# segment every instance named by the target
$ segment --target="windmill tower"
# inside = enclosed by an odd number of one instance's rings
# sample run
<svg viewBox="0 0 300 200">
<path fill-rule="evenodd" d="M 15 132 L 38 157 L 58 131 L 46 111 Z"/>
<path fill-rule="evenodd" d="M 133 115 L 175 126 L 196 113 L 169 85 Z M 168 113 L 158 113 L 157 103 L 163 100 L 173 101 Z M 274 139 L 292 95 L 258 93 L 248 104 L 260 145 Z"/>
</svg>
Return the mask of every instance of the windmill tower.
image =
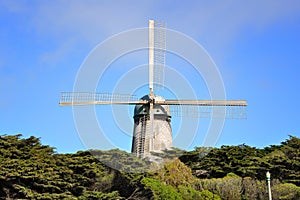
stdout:
<svg viewBox="0 0 300 200">
<path fill-rule="evenodd" d="M 173 147 L 172 139 L 171 118 L 170 110 L 169 105 L 165 105 L 153 104 L 150 103 L 145 105 L 136 105 L 134 111 L 134 126 L 132 146 L 132 153 L 133 153 L 140 157 L 146 157 L 150 156 L 150 152 L 159 152 L 166 149 Z M 154 102 L 159 101 L 164 101 L 163 97 L 154 95 L 153 100 Z M 142 97 L 142 100 L 150 101 L 150 95 L 145 95 L 147 96 Z"/>
<path fill-rule="evenodd" d="M 163 85 L 165 59 L 166 45 L 166 32 L 163 24 L 149 20 L 149 93 L 138 100 L 131 99 L 128 95 L 102 93 L 80 92 L 65 92 L 61 94 L 60 105 L 65 106 L 69 105 L 73 106 L 80 105 L 108 105 L 110 104 L 135 105 L 134 112 L 134 126 L 132 144 L 132 153 L 141 158 L 150 157 L 150 152 L 160 152 L 163 150 L 173 147 L 172 139 L 171 118 L 171 112 L 170 107 L 177 106 L 207 108 L 212 112 L 214 112 L 215 108 L 224 108 L 222 110 L 221 116 L 238 118 L 243 116 L 243 109 L 239 109 L 247 106 L 247 102 L 244 100 L 180 100 L 176 99 L 172 100 L 165 99 L 161 96 L 155 95 L 154 91 Z M 204 110 L 205 114 L 207 114 L 207 109 Z M 201 110 L 198 117 L 201 117 Z M 234 108 L 238 108 L 235 112 Z M 207 115 L 205 116 L 209 117 L 212 115 Z"/>
</svg>

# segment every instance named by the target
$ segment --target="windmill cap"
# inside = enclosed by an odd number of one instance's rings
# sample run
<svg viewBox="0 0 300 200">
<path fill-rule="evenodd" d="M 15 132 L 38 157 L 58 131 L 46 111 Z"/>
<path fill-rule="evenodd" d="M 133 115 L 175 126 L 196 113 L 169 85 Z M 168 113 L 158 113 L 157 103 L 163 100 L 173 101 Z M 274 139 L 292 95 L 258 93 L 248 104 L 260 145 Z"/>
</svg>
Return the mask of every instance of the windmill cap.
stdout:
<svg viewBox="0 0 300 200">
<path fill-rule="evenodd" d="M 171 117 L 170 113 L 170 109 L 168 105 L 164 105 L 154 104 L 154 115 L 164 115 L 168 117 Z M 135 106 L 134 111 L 134 117 L 136 117 L 140 115 L 149 115 L 149 105 L 147 104 L 139 104 Z M 165 100 L 163 97 L 156 95 L 154 95 L 154 100 L 160 101 L 164 101 Z M 148 95 L 146 95 L 141 98 L 143 100 L 150 100 L 150 96 Z"/>
</svg>

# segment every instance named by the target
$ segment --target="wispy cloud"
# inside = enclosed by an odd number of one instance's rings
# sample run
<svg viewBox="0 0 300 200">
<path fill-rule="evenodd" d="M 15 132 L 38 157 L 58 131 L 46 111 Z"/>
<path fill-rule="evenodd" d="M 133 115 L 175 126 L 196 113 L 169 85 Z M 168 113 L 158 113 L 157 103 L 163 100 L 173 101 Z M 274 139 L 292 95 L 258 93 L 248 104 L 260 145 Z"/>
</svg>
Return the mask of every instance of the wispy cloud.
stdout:
<svg viewBox="0 0 300 200">
<path fill-rule="evenodd" d="M 92 1 L 88 2 L 78 1 L 74 1 L 70 4 L 66 2 L 58 2 L 51 1 L 40 5 L 34 18 L 34 22 L 38 30 L 44 33 L 51 33 L 57 35 L 63 34 L 64 35 L 70 33 L 79 35 L 88 41 L 99 40 L 99 37 L 107 36 L 132 28 L 139 27 L 145 23 L 141 16 L 147 11 L 146 8 L 148 6 L 138 3 L 133 6 L 124 2 L 115 3 L 102 1 Z"/>
<path fill-rule="evenodd" d="M 211 1 L 207 2 L 199 1 L 151 1 L 147 2 L 135 1 L 85 1 L 75 0 L 71 2 L 63 1 L 37 1 L 33 3 L 26 1 L 4 1 L 0 2 L 8 11 L 28 16 L 28 26 L 33 28 L 41 36 L 59 38 L 62 47 L 57 48 L 57 52 L 49 52 L 43 55 L 43 59 L 52 58 L 56 58 L 60 54 L 67 44 L 75 43 L 74 38 L 79 41 L 83 41 L 92 46 L 102 41 L 113 34 L 133 28 L 142 27 L 147 26 L 147 20 L 151 18 L 162 20 L 166 22 L 168 28 L 175 29 L 189 35 L 197 40 L 217 49 L 221 48 L 234 40 L 238 34 L 246 30 L 254 30 L 262 33 L 276 22 L 284 23 L 300 16 L 300 2 L 296 0 L 276 1 L 270 0 L 258 1 L 260 0 L 248 1 Z"/>
<path fill-rule="evenodd" d="M 32 21 L 38 30 L 45 34 L 51 34 L 56 35 L 76 34 L 85 40 L 93 43 L 111 35 L 132 28 L 147 26 L 147 19 L 151 18 L 160 19 L 166 21 L 168 27 L 176 29 L 194 37 L 201 38 L 210 42 L 218 42 L 220 45 L 231 40 L 247 27 L 251 29 L 262 31 L 278 21 L 292 20 L 295 16 L 299 17 L 300 5 L 299 1 L 294 1 L 290 0 L 284 1 L 276 1 L 267 0 L 263 1 L 211 1 L 207 3 L 191 1 L 192 2 L 167 1 L 163 2 L 159 1 L 155 1 L 148 3 L 137 1 L 119 1 L 115 2 L 105 1 L 72 1 L 72 3 L 61 1 L 57 1 L 41 2 L 37 9 Z"/>
<path fill-rule="evenodd" d="M 300 17 L 300 1 L 276 1 L 266 0 L 264 1 L 218 1 L 218 3 L 214 2 L 204 5 L 200 2 L 195 5 L 186 8 L 185 15 L 179 15 L 178 20 L 174 20 L 173 23 L 178 23 L 172 25 L 201 41 L 205 41 L 207 43 L 222 47 L 223 45 L 233 41 L 237 36 L 245 31 L 252 31 L 262 33 L 276 23 L 284 23 Z"/>
<path fill-rule="evenodd" d="M 31 17 L 30 21 L 37 30 L 41 31 L 45 34 L 63 34 L 73 32 L 81 35 L 82 37 L 94 39 L 103 35 L 108 35 L 117 33 L 132 28 L 146 26 L 146 20 L 150 18 L 166 20 L 168 27 L 179 29 L 189 34 L 199 34 L 207 32 L 212 33 L 211 30 L 215 30 L 221 35 L 230 35 L 241 30 L 245 26 L 251 26 L 255 28 L 262 29 L 267 27 L 278 20 L 292 19 L 295 16 L 299 17 L 300 6 L 300 2 L 295 0 L 277 1 L 268 0 L 260 1 L 256 0 L 252 1 L 211 1 L 207 2 L 197 1 L 184 2 L 178 1 L 154 1 L 150 2 L 130 1 L 116 1 L 112 2 L 108 1 L 83 1 L 75 0 L 71 2 L 61 1 L 37 1 L 34 6 L 26 1 L 4 1 L 0 3 L 11 12 L 31 12 Z"/>
<path fill-rule="evenodd" d="M 25 0 L 14 1 L 6 0 L 1 0 L 0 3 L 2 9 L 0 9 L 1 10 L 10 12 L 15 13 L 19 13 L 28 11 L 29 5 L 27 5 L 27 1 Z"/>
</svg>

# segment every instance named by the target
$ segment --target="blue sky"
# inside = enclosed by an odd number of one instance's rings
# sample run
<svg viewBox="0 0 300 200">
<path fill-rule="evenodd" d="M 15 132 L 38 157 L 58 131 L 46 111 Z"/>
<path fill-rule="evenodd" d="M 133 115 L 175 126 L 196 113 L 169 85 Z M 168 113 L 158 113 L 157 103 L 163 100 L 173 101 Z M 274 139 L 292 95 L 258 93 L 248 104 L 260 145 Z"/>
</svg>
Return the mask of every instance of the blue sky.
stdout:
<svg viewBox="0 0 300 200">
<path fill-rule="evenodd" d="M 74 152 L 86 148 L 82 143 L 75 127 L 71 107 L 58 107 L 60 91 L 72 91 L 75 78 L 82 62 L 94 47 L 109 37 L 120 32 L 135 28 L 146 27 L 149 19 L 157 19 L 165 22 L 167 27 L 188 35 L 205 48 L 216 64 L 222 76 L 228 99 L 246 99 L 249 103 L 247 120 L 227 120 L 217 145 L 235 145 L 245 143 L 252 146 L 262 147 L 279 143 L 288 138 L 288 134 L 300 137 L 300 109 L 297 104 L 300 100 L 300 86 L 299 82 L 300 68 L 300 5 L 299 1 L 196 1 L 123 1 L 21 1 L 0 0 L 0 134 L 14 134 L 21 133 L 26 137 L 33 135 L 41 138 L 43 143 L 56 147 L 58 152 Z M 110 119 L 98 117 L 101 123 L 110 124 L 106 131 L 112 132 L 116 140 L 121 132 Z M 127 137 L 116 143 L 116 147 L 130 151 L 131 139 Z M 177 59 L 167 54 L 167 64 L 171 66 Z M 97 108 L 99 114 L 109 112 L 109 108 Z M 199 84 L 194 79 L 190 82 L 196 90 Z M 196 139 L 192 146 L 201 146 L 201 141 Z M 106 84 L 114 87 L 115 83 L 107 79 Z"/>
</svg>

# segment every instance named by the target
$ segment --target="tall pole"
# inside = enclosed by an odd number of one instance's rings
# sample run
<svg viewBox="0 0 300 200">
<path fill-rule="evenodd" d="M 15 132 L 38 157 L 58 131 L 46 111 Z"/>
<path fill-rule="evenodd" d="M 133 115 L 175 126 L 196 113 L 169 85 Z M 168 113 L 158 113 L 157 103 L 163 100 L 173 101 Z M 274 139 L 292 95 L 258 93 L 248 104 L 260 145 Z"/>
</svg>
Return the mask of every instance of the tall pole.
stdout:
<svg viewBox="0 0 300 200">
<path fill-rule="evenodd" d="M 271 187 L 270 180 L 272 179 L 270 178 L 271 176 L 269 171 L 268 170 L 266 174 L 268 185 L 268 190 L 269 200 L 272 200 Z"/>
</svg>

